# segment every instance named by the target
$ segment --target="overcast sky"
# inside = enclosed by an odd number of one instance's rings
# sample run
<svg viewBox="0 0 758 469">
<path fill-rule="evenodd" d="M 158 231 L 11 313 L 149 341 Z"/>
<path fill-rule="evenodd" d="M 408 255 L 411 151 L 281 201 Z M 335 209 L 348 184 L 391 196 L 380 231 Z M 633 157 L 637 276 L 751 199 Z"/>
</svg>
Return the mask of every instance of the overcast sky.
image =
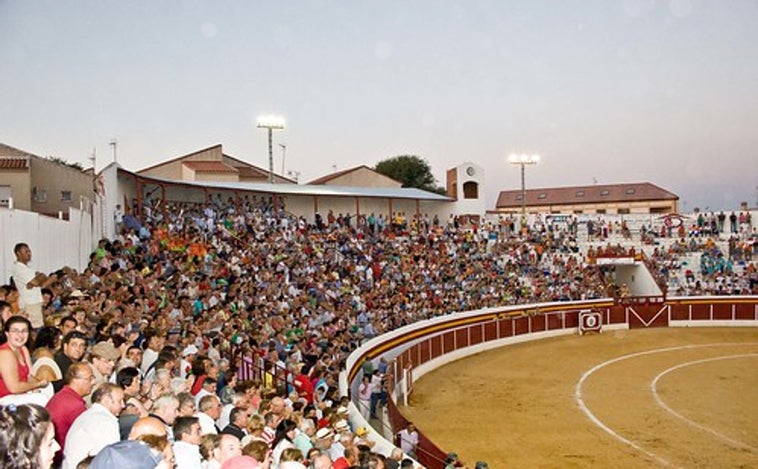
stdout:
<svg viewBox="0 0 758 469">
<path fill-rule="evenodd" d="M 268 163 L 266 132 L 255 126 L 257 116 L 274 112 L 287 118 L 287 129 L 275 132 L 275 169 L 281 173 L 283 142 L 286 146 L 285 172 L 297 170 L 303 183 L 332 172 L 402 154 L 416 154 L 428 160 L 441 186 L 446 169 L 470 160 L 486 168 L 486 206 L 493 207 L 499 190 L 520 188 L 519 170 L 505 162 L 510 152 L 540 153 L 541 165 L 527 168 L 528 188 L 650 181 L 680 196 L 684 209 L 737 209 L 741 200 L 755 207 L 758 189 L 758 1 L 721 0 L 381 1 L 70 1 L 0 0 L 0 142 L 43 156 L 52 155 L 85 164 L 96 148 L 99 169 L 113 159 L 109 140 L 118 140 L 118 162 L 132 171 L 219 143 L 226 153 L 267 169 Z"/>
</svg>

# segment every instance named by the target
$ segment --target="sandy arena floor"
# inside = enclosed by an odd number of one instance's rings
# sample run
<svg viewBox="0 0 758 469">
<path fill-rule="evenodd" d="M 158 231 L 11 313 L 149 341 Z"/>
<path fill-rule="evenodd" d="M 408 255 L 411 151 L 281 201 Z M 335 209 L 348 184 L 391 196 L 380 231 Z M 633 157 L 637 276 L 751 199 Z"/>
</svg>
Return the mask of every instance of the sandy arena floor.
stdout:
<svg viewBox="0 0 758 469">
<path fill-rule="evenodd" d="M 488 461 L 491 468 L 637 468 L 662 467 L 713 468 L 758 468 L 758 328 L 671 329 L 660 328 L 628 331 L 607 331 L 599 335 L 562 337 L 515 345 L 465 358 L 426 375 L 416 382 L 409 406 L 401 410 L 444 450 L 455 451 L 472 467 L 477 458 Z"/>
</svg>

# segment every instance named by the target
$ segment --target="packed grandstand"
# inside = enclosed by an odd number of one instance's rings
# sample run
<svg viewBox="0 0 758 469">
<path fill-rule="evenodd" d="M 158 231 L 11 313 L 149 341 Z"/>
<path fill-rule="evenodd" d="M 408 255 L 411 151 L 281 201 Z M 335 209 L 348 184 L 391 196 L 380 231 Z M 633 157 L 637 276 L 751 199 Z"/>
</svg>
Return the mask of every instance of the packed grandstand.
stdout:
<svg viewBox="0 0 758 469">
<path fill-rule="evenodd" d="M 538 219 L 522 229 L 514 218 L 483 219 L 477 222 L 430 217 L 390 220 L 370 215 L 358 219 L 330 213 L 312 223 L 266 201 L 184 203 L 153 201 L 143 208 L 139 217 L 128 213 L 119 221 L 117 237 L 101 240 L 81 273 L 64 266 L 49 275 L 43 294 L 44 327 L 27 343 L 34 370 L 39 360 L 53 372 L 38 381 L 50 385 L 47 404 L 54 420 L 62 467 L 83 467 L 97 460 L 100 451 L 131 435 L 152 418 L 166 426 L 162 436 L 172 444 L 178 467 L 260 467 L 232 465 L 247 455 L 263 467 L 401 467 L 406 456 L 414 456 L 413 446 L 386 455 L 374 450 L 366 428 L 357 428 L 346 416 L 350 401 L 377 427 L 383 424 L 362 398 L 339 395 L 337 379 L 349 353 L 373 337 L 420 320 L 490 307 L 611 297 L 623 302 L 624 286 L 615 284 L 612 269 L 594 262 L 601 256 L 625 255 L 644 259 L 664 295 L 758 295 L 758 277 L 753 252 L 757 243 L 749 212 L 740 215 L 738 224 L 719 224 L 716 214 L 693 218 L 683 230 L 651 225 L 632 229 L 617 221 L 599 222 L 595 227 L 573 222 L 557 225 Z M 91 407 L 107 398 L 90 390 L 80 391 L 72 383 L 84 373 L 77 363 L 83 360 L 93 363 L 93 381 L 117 383 L 108 393 L 123 393 L 124 408 L 102 405 L 111 412 L 120 432 L 111 439 L 93 437 L 103 430 L 78 422 L 89 410 L 61 417 L 59 394 L 74 389 Z M 0 299 L 10 305 L 5 320 L 17 312 L 19 295 L 12 284 L 0 286 Z M 366 393 L 373 408 L 382 406 L 382 381 L 368 379 Z M 203 435 L 227 435 L 190 439 L 194 421 Z M 79 337 L 87 350 L 73 353 L 69 348 Z M 366 371 L 381 370 L 382 362 L 367 364 Z M 463 464 L 451 459 L 440 466 Z M 67 436 L 59 424 L 65 420 Z M 286 449 L 300 450 L 294 457 Z"/>
</svg>

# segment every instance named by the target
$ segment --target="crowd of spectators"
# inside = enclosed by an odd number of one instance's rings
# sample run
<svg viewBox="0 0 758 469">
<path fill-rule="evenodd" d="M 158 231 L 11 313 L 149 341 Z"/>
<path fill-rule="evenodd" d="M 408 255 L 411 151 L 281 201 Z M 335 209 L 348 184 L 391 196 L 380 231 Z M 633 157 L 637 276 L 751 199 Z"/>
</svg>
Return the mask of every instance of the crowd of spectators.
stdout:
<svg viewBox="0 0 758 469">
<path fill-rule="evenodd" d="M 0 287 L 0 302 L 8 354 L 0 350 L 0 403 L 16 405 L 33 393 L 51 415 L 62 468 L 101 467 L 132 453 L 168 467 L 190 468 L 247 467 L 382 468 L 411 467 L 402 452 L 384 455 L 373 452 L 366 428 L 353 428 L 346 417 L 347 397 L 337 393 L 337 376 L 348 354 L 364 341 L 397 327 L 436 316 L 494 306 L 598 298 L 608 295 L 605 273 L 592 267 L 577 245 L 575 223 L 564 230 L 545 225 L 518 232 L 511 222 L 464 225 L 454 218 L 441 223 L 436 217 L 386 219 L 372 214 L 358 218 L 330 213 L 311 224 L 262 198 L 225 202 L 217 198 L 206 204 L 147 202 L 139 216 L 119 215 L 119 236 L 99 243 L 82 273 L 66 267 L 54 273 L 30 277 L 25 283 Z M 255 363 L 260 357 L 273 367 L 256 380 L 236 371 L 239 363 Z M 34 288 L 41 294 L 42 323 L 23 321 Z M 374 410 L 378 384 L 368 379 L 365 395 L 355 401 Z M 16 246 L 17 260 L 29 268 L 31 247 Z M 676 256 L 678 247 L 652 255 L 662 265 Z M 733 250 L 755 271 L 751 256 L 741 244 Z M 731 292 L 707 281 L 697 292 Z"/>
</svg>

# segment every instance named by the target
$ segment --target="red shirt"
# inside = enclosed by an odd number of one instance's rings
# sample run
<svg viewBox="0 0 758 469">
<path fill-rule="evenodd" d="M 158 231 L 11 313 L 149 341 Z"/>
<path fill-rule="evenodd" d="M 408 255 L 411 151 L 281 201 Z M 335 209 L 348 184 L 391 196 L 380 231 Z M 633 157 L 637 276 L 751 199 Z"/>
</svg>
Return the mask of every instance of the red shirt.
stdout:
<svg viewBox="0 0 758 469">
<path fill-rule="evenodd" d="M 63 449 L 67 434 L 75 419 L 86 410 L 86 404 L 83 398 L 74 390 L 70 386 L 66 385 L 47 402 L 46 408 L 50 414 L 55 430 L 55 436 L 56 440 Z"/>
<path fill-rule="evenodd" d="M 24 382 L 28 381 L 29 371 L 29 366 L 25 363 L 23 363 L 19 360 L 17 360 L 17 369 L 19 382 Z M 0 377 L 0 397 L 3 397 L 12 394 L 4 382 L 1 375 Z M 7 349 L 11 350 L 10 343 L 7 342 L 1 345 L 0 344 L 0 349 Z M 26 357 L 27 355 L 23 350 L 19 350 L 22 357 Z M 28 360 L 28 357 L 23 359 Z"/>
<path fill-rule="evenodd" d="M 308 402 L 310 404 L 313 400 L 314 387 L 307 375 L 301 374 L 294 379 L 293 383 L 300 397 L 304 397 Z"/>
</svg>

